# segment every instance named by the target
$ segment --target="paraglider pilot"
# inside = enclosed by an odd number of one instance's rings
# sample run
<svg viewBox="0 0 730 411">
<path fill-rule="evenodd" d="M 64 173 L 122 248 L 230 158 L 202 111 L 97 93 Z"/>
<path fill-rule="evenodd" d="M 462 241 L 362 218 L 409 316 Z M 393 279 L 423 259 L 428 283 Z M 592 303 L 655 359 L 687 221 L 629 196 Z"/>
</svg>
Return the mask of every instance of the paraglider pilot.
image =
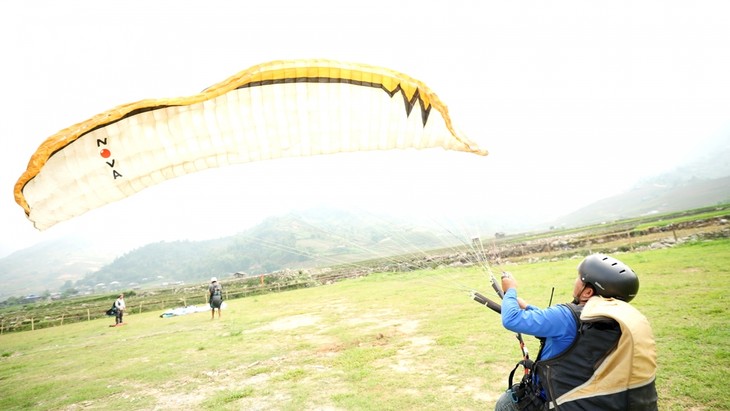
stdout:
<svg viewBox="0 0 730 411">
<path fill-rule="evenodd" d="M 209 286 L 209 302 L 211 309 L 211 319 L 215 318 L 215 314 L 216 308 L 218 311 L 218 318 L 222 317 L 221 316 L 221 306 L 223 301 L 222 290 L 222 286 L 218 282 L 216 277 L 211 277 L 211 283 Z"/>
<path fill-rule="evenodd" d="M 501 284 L 504 292 L 501 314 L 503 326 L 512 331 L 536 336 L 542 342 L 535 362 L 522 360 L 509 375 L 508 388 L 497 401 L 495 410 L 538 410 L 549 409 L 572 410 L 592 409 L 611 410 L 657 410 L 657 395 L 655 386 L 656 366 L 655 343 L 648 320 L 629 303 L 639 291 L 639 280 L 634 271 L 619 260 L 602 254 L 593 254 L 585 258 L 578 266 L 578 275 L 574 282 L 573 302 L 541 309 L 531 305 L 517 296 L 517 280 L 509 273 L 503 273 Z M 521 364 L 525 370 L 523 378 L 513 383 L 514 372 Z"/>
</svg>

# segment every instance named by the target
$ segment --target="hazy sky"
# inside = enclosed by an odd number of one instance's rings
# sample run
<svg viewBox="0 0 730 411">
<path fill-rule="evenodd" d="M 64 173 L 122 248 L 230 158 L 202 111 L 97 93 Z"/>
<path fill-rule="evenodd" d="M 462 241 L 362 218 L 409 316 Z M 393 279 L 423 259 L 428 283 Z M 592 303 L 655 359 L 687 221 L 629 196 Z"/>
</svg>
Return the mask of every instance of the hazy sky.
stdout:
<svg viewBox="0 0 730 411">
<path fill-rule="evenodd" d="M 0 4 L 2 107 L 0 165 L 0 255 L 51 237 L 73 233 L 96 236 L 101 241 L 142 236 L 147 239 L 206 238 L 239 231 L 268 215 L 319 203 L 449 217 L 471 212 L 502 219 L 505 214 L 530 218 L 552 218 L 626 189 L 640 177 L 674 168 L 710 139 L 730 138 L 730 3 L 723 1 L 623 1 L 601 2 L 488 1 L 252 2 L 230 1 L 26 1 Z M 386 66 L 428 83 L 448 106 L 456 127 L 491 151 L 488 157 L 440 151 L 373 153 L 270 162 L 208 171 L 165 183 L 42 232 L 35 230 L 13 198 L 13 187 L 35 149 L 53 133 L 121 104 L 143 99 L 188 96 L 253 65 L 276 59 L 324 58 Z M 109 212 L 126 216 L 123 226 L 110 224 Z"/>
</svg>

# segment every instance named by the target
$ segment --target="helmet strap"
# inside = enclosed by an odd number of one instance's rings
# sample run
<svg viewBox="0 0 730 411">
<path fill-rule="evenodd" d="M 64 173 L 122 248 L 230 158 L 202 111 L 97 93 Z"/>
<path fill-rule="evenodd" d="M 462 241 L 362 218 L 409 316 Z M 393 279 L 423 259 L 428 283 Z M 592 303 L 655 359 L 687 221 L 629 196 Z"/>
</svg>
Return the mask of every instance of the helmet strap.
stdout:
<svg viewBox="0 0 730 411">
<path fill-rule="evenodd" d="M 579 304 L 584 304 L 588 299 L 583 300 L 583 295 L 586 289 L 587 288 L 588 288 L 592 291 L 591 296 L 596 295 L 595 290 L 590 284 L 586 283 L 584 283 L 583 287 L 576 297 L 574 297 L 573 303 L 576 304 L 581 305 Z"/>
</svg>

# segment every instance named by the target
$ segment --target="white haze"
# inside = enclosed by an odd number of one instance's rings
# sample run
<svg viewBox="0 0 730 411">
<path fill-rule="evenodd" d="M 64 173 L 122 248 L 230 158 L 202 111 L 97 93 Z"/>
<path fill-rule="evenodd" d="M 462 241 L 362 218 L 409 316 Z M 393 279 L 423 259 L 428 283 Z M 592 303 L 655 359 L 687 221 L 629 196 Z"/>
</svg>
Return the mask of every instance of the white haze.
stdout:
<svg viewBox="0 0 730 411">
<path fill-rule="evenodd" d="M 348 207 L 405 215 L 449 219 L 472 214 L 492 220 L 495 227 L 548 220 L 627 189 L 641 178 L 674 168 L 693 157 L 710 141 L 730 137 L 730 25 L 726 24 L 730 5 L 724 1 L 508 2 L 370 2 L 368 7 L 335 1 L 248 3 L 219 1 L 197 2 L 172 1 L 103 3 L 88 0 L 68 2 L 32 1 L 2 3 L 0 9 L 1 50 L 5 63 L 0 68 L 3 89 L 0 162 L 0 227 L 0 255 L 55 237 L 79 234 L 103 242 L 133 245 L 151 241 L 212 238 L 240 231 L 273 214 L 320 205 Z M 255 64 L 277 59 L 326 58 L 387 66 L 426 82 L 449 107 L 456 127 L 491 151 L 488 158 L 446 151 L 366 153 L 267 162 L 207 171 L 168 182 L 38 233 L 11 197 L 12 187 L 38 145 L 55 132 L 118 105 L 142 99 L 191 95 Z"/>
</svg>

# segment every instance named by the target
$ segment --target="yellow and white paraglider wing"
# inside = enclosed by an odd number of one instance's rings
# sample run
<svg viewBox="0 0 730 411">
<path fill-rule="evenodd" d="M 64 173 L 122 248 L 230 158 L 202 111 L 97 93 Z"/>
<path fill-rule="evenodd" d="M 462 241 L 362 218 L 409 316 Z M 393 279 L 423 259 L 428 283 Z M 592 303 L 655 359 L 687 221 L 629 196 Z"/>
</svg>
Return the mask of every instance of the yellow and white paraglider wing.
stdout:
<svg viewBox="0 0 730 411">
<path fill-rule="evenodd" d="M 101 206 L 124 198 L 167 179 L 206 169 L 225 165 L 280 158 L 370 150 L 440 148 L 486 155 L 486 151 L 455 131 L 445 105 L 423 83 L 400 73 L 383 68 L 324 60 L 274 61 L 253 67 L 193 96 L 180 98 L 145 100 L 120 106 L 59 132 L 46 140 L 33 155 L 26 170 L 15 184 L 15 199 L 38 230 L 42 230 Z"/>
</svg>

